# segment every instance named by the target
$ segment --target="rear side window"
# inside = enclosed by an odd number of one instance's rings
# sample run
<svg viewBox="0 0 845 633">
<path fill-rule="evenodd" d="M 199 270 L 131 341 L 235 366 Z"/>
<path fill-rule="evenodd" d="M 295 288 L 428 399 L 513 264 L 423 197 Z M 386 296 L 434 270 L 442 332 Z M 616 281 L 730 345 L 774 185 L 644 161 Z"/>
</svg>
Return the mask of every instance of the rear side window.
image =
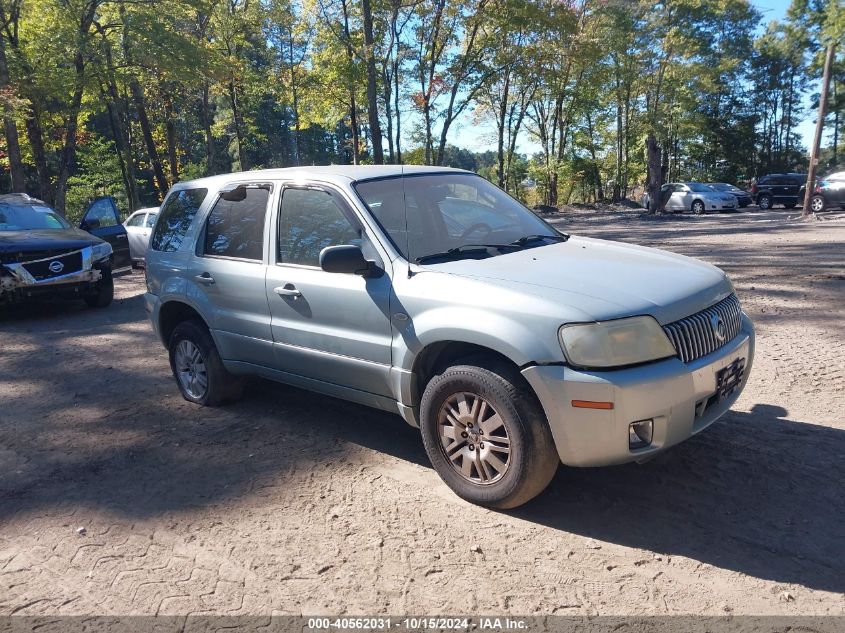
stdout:
<svg viewBox="0 0 845 633">
<path fill-rule="evenodd" d="M 206 225 L 203 254 L 211 256 L 236 258 L 261 261 L 263 257 L 263 239 L 265 220 L 270 191 L 268 186 L 242 186 L 228 192 L 223 192 L 210 213 Z"/>
<path fill-rule="evenodd" d="M 181 245 L 197 211 L 201 205 L 207 194 L 207 188 L 182 190 L 172 193 L 165 202 L 160 211 L 161 221 L 157 222 L 150 243 L 150 248 L 156 251 L 170 252 L 178 250 Z"/>
<path fill-rule="evenodd" d="M 146 219 L 143 226 L 147 228 L 152 228 L 155 224 L 158 213 L 149 213 L 146 217 Z"/>
<path fill-rule="evenodd" d="M 145 214 L 139 214 L 131 217 L 126 223 L 127 226 L 135 227 L 139 227 L 143 226 L 143 223 L 145 218 Z"/>
</svg>

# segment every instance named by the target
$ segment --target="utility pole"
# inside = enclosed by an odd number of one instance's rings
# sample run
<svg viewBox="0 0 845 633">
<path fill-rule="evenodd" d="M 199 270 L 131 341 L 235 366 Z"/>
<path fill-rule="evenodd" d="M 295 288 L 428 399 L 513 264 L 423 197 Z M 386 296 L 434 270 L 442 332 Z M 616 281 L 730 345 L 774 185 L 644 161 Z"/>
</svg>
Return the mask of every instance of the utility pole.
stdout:
<svg viewBox="0 0 845 633">
<path fill-rule="evenodd" d="M 827 95 L 829 90 L 831 66 L 835 47 L 833 43 L 827 46 L 824 66 L 822 84 L 816 128 L 813 146 L 810 151 L 810 158 L 807 183 L 805 189 L 805 193 L 802 212 L 802 216 L 808 216 L 811 211 L 810 206 L 814 191 L 815 185 L 816 170 L 827 105 Z"/>
</svg>

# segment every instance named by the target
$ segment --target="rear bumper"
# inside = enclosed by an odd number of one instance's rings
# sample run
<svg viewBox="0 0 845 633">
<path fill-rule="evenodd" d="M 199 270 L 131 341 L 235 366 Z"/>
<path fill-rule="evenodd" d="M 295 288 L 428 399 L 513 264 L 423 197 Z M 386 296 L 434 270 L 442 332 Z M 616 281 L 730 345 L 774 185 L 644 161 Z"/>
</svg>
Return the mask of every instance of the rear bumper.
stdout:
<svg viewBox="0 0 845 633">
<path fill-rule="evenodd" d="M 743 315 L 741 331 L 731 342 L 711 354 L 686 365 L 676 358 L 634 368 L 599 372 L 586 372 L 559 365 L 529 367 L 521 371 L 539 398 L 548 419 L 560 459 L 565 464 L 573 466 L 601 466 L 643 460 L 700 432 L 729 410 L 744 388 L 752 367 L 755 341 L 753 327 L 747 316 Z M 731 395 L 718 402 L 711 398 L 716 392 L 716 373 L 738 358 L 745 358 L 746 362 L 741 383 Z M 628 443 L 628 426 L 639 420 L 653 420 L 653 441 L 648 447 L 631 450 Z M 613 409 L 607 410 L 572 407 L 573 400 L 613 403 Z"/>
</svg>

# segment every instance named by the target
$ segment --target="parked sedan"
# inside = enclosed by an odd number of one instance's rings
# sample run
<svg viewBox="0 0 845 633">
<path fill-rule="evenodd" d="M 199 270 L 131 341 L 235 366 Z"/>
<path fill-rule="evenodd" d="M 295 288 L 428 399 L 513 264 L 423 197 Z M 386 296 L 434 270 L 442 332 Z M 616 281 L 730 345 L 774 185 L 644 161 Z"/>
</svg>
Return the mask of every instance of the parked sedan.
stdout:
<svg viewBox="0 0 845 633">
<path fill-rule="evenodd" d="M 735 211 L 737 207 L 737 198 L 732 194 L 715 191 L 705 184 L 698 182 L 668 183 L 669 197 L 665 207 L 669 211 L 677 212 L 690 211 L 695 214 L 699 215 L 709 211 L 723 212 L 728 211 Z"/>
<path fill-rule="evenodd" d="M 818 181 L 815 187 L 811 201 L 810 207 L 814 213 L 821 212 L 833 207 L 845 208 L 845 172 L 835 172 Z"/>
<path fill-rule="evenodd" d="M 159 209 L 158 207 L 139 209 L 131 214 L 124 223 L 128 237 L 130 252 L 133 266 L 145 262 L 146 253 L 151 232 L 156 220 Z"/>
<path fill-rule="evenodd" d="M 738 206 L 744 208 L 750 205 L 752 201 L 752 198 L 750 193 L 734 185 L 727 183 L 708 183 L 709 187 L 716 192 L 733 194 L 736 197 Z"/>
</svg>

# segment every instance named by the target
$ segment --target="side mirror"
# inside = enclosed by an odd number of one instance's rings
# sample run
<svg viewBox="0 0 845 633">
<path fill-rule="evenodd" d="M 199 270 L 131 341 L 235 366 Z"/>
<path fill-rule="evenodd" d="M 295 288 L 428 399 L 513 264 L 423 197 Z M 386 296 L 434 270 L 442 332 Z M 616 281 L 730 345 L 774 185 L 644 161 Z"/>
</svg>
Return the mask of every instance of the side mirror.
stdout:
<svg viewBox="0 0 845 633">
<path fill-rule="evenodd" d="M 373 276 L 377 269 L 373 263 L 365 259 L 360 247 L 353 245 L 328 246 L 320 252 L 319 261 L 321 269 L 326 272 L 337 273 L 355 274 L 365 277 Z"/>
<path fill-rule="evenodd" d="M 94 218 L 95 219 L 83 219 L 81 223 L 80 222 L 80 227 L 82 230 L 89 231 L 99 228 L 100 223 L 98 219 Z"/>
</svg>

